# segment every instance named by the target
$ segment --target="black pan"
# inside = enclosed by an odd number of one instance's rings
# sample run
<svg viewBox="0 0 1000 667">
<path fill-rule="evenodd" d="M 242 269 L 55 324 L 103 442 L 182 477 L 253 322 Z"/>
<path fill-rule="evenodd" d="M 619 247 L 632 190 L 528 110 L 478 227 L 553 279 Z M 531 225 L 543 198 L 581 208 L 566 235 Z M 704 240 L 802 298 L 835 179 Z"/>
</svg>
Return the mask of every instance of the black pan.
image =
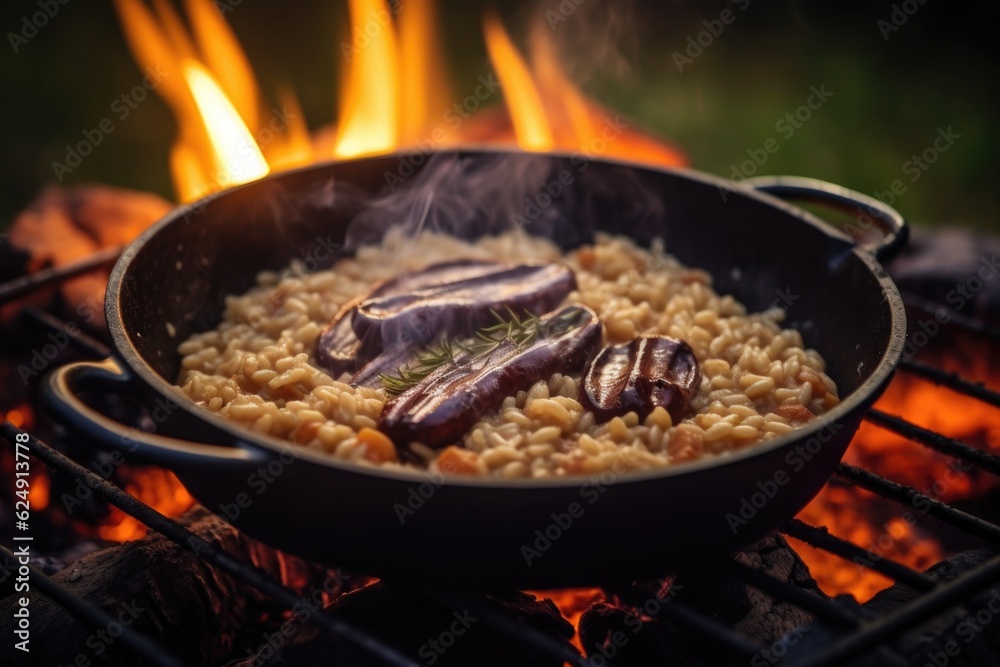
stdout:
<svg viewBox="0 0 1000 667">
<path fill-rule="evenodd" d="M 231 189 L 172 212 L 130 245 L 111 273 L 105 308 L 116 356 L 99 363 L 77 363 L 56 370 L 47 382 L 47 396 L 58 417 L 106 447 L 118 449 L 130 459 L 170 467 L 199 501 L 253 536 L 282 549 L 357 571 L 397 579 L 427 579 L 523 588 L 588 585 L 661 574 L 704 556 L 724 554 L 784 524 L 819 491 L 841 458 L 864 413 L 886 385 L 901 354 L 906 328 L 899 294 L 880 265 L 905 243 L 906 225 L 896 212 L 869 197 L 812 179 L 768 178 L 738 184 L 690 171 L 574 157 L 457 150 L 436 155 L 468 172 L 505 160 L 540 184 L 562 181 L 564 189 L 522 223 L 570 248 L 600 230 L 625 234 L 645 245 L 658 236 L 679 260 L 712 273 L 718 292 L 733 294 L 753 311 L 777 304 L 787 308 L 787 324 L 801 329 L 807 344 L 821 351 L 844 400 L 822 418 L 759 447 L 657 471 L 547 480 L 435 479 L 425 474 L 385 471 L 330 459 L 233 424 L 190 402 L 172 384 L 179 372 L 178 342 L 218 324 L 224 295 L 247 291 L 259 270 L 284 268 L 294 257 L 333 262 L 353 218 L 369 209 L 365 197 L 330 195 L 335 192 L 374 193 L 386 190 L 386 174 L 397 173 L 404 158 L 394 155 L 313 166 Z M 89 408 L 78 396 L 92 390 L 112 391 L 138 399 L 152 409 L 157 434 L 127 428 Z M 809 199 L 851 213 L 851 222 L 839 230 L 776 197 Z M 851 243 L 857 230 L 875 226 L 886 232 L 881 242 L 863 247 Z M 477 231 L 496 230 L 508 216 L 485 211 Z"/>
</svg>

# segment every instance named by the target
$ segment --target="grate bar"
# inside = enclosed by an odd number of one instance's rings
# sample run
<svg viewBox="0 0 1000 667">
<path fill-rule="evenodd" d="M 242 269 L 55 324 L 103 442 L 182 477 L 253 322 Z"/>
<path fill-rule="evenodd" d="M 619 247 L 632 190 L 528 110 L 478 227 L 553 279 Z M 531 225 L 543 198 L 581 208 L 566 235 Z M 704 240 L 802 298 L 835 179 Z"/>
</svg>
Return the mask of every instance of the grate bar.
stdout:
<svg viewBox="0 0 1000 667">
<path fill-rule="evenodd" d="M 842 462 L 838 467 L 836 473 L 864 488 L 885 498 L 896 501 L 900 504 L 916 507 L 920 503 L 927 508 L 919 511 L 940 520 L 958 527 L 972 534 L 994 543 L 1000 544 L 1000 527 L 987 521 L 951 506 L 941 501 L 920 493 L 914 489 L 890 480 L 868 471 Z"/>
<path fill-rule="evenodd" d="M 920 311 L 928 315 L 934 316 L 942 309 L 948 313 L 948 326 L 955 326 L 973 333 L 995 338 L 1000 337 L 1000 327 L 986 323 L 980 320 L 961 313 L 921 296 L 900 290 L 900 295 L 907 307 Z"/>
<path fill-rule="evenodd" d="M 39 326 L 54 332 L 64 332 L 70 344 L 74 346 L 77 350 L 94 358 L 102 359 L 110 356 L 111 352 L 110 348 L 102 342 L 88 334 L 78 327 L 72 333 L 67 330 L 68 323 L 52 315 L 33 306 L 29 306 L 22 309 L 22 315 Z"/>
<path fill-rule="evenodd" d="M 660 605 L 655 617 L 669 620 L 682 628 L 702 635 L 722 645 L 732 653 L 748 657 L 762 652 L 767 647 L 735 629 L 676 600 L 672 599 L 668 602 Z M 635 607 L 643 608 L 645 595 L 633 587 L 613 593 Z"/>
<path fill-rule="evenodd" d="M 27 445 L 30 452 L 50 467 L 88 485 L 98 497 L 120 509 L 150 528 L 160 533 L 178 545 L 240 581 L 257 589 L 291 610 L 302 601 L 300 596 L 273 579 L 261 569 L 243 562 L 203 539 L 94 473 L 8 422 L 4 422 L 0 427 L 0 435 L 12 442 L 22 433 L 28 437 Z M 362 630 L 343 620 L 322 612 L 309 615 L 309 621 L 368 652 L 388 664 L 398 667 L 410 667 L 414 662 L 395 649 Z"/>
<path fill-rule="evenodd" d="M 904 358 L 900 362 L 899 367 L 907 372 L 929 380 L 938 385 L 946 387 L 960 394 L 964 394 L 996 407 L 1000 407 L 1000 392 L 990 389 L 980 382 L 974 382 L 964 379 L 957 373 L 947 371 L 917 360 Z"/>
<path fill-rule="evenodd" d="M 116 619 L 101 608 L 76 595 L 31 565 L 27 565 L 30 576 L 30 585 L 71 612 L 86 626 L 96 631 L 101 630 L 117 625 L 121 630 L 114 640 L 158 667 L 184 667 L 184 663 L 156 641 L 140 632 L 130 625 L 119 623 Z M 17 562 L 14 554 L 4 546 L 0 545 L 0 555 L 6 563 L 11 563 L 9 570 L 15 567 L 13 563 Z"/>
<path fill-rule="evenodd" d="M 512 639 L 524 642 L 540 653 L 578 667 L 592 667 L 592 663 L 567 644 L 556 640 L 544 633 L 521 622 L 496 606 L 482 601 L 462 599 L 458 595 L 443 591 L 435 591 L 423 589 L 413 589 L 400 585 L 403 590 L 411 590 L 418 595 L 436 602 L 450 609 L 469 609 L 491 629 L 496 632 Z M 604 660 L 603 665 L 613 667 L 613 663 Z"/>
<path fill-rule="evenodd" d="M 914 424 L 897 416 L 890 415 L 875 409 L 870 409 L 864 417 L 871 422 L 905 437 L 947 455 L 964 460 L 977 466 L 994 475 L 1000 476 L 1000 457 L 971 446 L 956 439 L 950 438 L 934 431 Z"/>
<path fill-rule="evenodd" d="M 81 260 L 68 265 L 44 269 L 35 272 L 9 281 L 0 285 L 0 304 L 4 304 L 17 298 L 42 288 L 91 271 L 116 261 L 123 251 L 123 247 L 113 247 L 100 250 Z"/>
<path fill-rule="evenodd" d="M 836 641 L 798 663 L 795 667 L 826 667 L 840 665 L 878 643 L 885 641 L 907 630 L 912 629 L 936 615 L 966 600 L 983 591 L 987 585 L 1000 580 L 1000 555 L 975 569 L 957 577 L 896 610 L 865 624 L 859 631 Z"/>
<path fill-rule="evenodd" d="M 854 629 L 860 626 L 860 620 L 858 616 L 847 610 L 794 585 L 780 580 L 770 575 L 746 565 L 734 561 L 727 565 L 732 569 L 742 578 L 755 587 L 777 599 L 787 601 L 811 613 L 818 618 L 830 621 L 848 629 Z"/>
<path fill-rule="evenodd" d="M 862 565 L 887 577 L 921 591 L 929 590 L 937 585 L 937 580 L 932 576 L 912 569 L 896 561 L 886 558 L 871 559 L 863 548 L 849 541 L 829 533 L 826 527 L 816 527 L 805 523 L 798 519 L 793 519 L 780 530 L 787 535 L 819 549 L 825 550 L 846 560 L 856 562 L 856 558 L 864 559 Z"/>
</svg>

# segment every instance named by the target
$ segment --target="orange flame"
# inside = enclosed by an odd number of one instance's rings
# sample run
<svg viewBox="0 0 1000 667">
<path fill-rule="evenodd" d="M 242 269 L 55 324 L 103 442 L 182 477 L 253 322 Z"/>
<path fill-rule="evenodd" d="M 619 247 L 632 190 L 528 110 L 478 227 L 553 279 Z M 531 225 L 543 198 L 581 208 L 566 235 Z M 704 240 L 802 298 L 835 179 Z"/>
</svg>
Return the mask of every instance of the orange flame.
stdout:
<svg viewBox="0 0 1000 667">
<path fill-rule="evenodd" d="M 127 468 L 123 466 L 120 470 L 122 475 L 131 474 L 133 479 L 125 484 L 125 491 L 168 517 L 177 517 L 194 504 L 194 500 L 181 483 L 171 472 L 157 468 Z M 145 535 L 147 529 L 142 523 L 114 507 L 110 507 L 110 513 L 104 522 L 97 530 L 99 536 L 108 540 L 120 542 L 139 539 Z"/>
<path fill-rule="evenodd" d="M 484 19 L 484 29 L 488 51 L 503 89 L 515 92 L 504 96 L 519 146 L 527 150 L 540 151 L 551 150 L 555 144 L 541 98 L 526 64 L 495 14 L 489 12 Z"/>
<path fill-rule="evenodd" d="M 448 108 L 454 104 L 440 48 L 433 0 L 391 5 L 384 0 L 349 0 L 350 38 L 339 46 L 345 65 L 337 123 L 328 140 L 312 139 L 294 94 L 284 89 L 278 95 L 282 111 L 266 115 L 262 94 L 247 56 L 217 7 L 209 0 L 184 0 L 189 29 L 169 0 L 152 0 L 152 10 L 141 0 L 114 0 L 130 47 L 141 66 L 167 72 L 156 88 L 174 112 L 180 129 L 170 153 L 170 167 L 179 200 L 188 201 L 220 188 L 261 178 L 269 172 L 307 164 L 324 154 L 344 158 L 386 153 L 406 147 L 462 143 L 514 144 L 528 151 L 560 150 L 632 158 L 662 165 L 683 165 L 683 157 L 659 139 L 619 123 L 610 135 L 608 126 L 614 116 L 587 98 L 570 80 L 561 66 L 548 32 L 538 27 L 530 33 L 530 62 L 521 55 L 494 12 L 486 13 L 483 27 L 487 50 L 502 86 L 506 117 L 480 112 L 489 122 L 464 123 L 460 129 L 448 122 Z"/>
<path fill-rule="evenodd" d="M 190 201 L 213 190 L 258 179 L 269 173 L 271 164 L 293 166 L 313 159 L 308 140 L 303 141 L 305 124 L 294 98 L 286 94 L 282 99 L 285 111 L 276 127 L 274 117 L 265 119 L 261 111 L 261 95 L 249 62 L 216 5 L 208 0 L 185 0 L 193 37 L 168 0 L 154 0 L 154 13 L 140 0 L 114 0 L 131 50 L 139 64 L 149 71 L 162 73 L 156 80 L 156 89 L 171 108 L 179 123 L 179 132 L 170 153 L 170 164 L 176 190 L 181 201 Z"/>
<path fill-rule="evenodd" d="M 201 118 L 207 130 L 216 168 L 216 180 L 221 186 L 243 183 L 258 179 L 268 174 L 269 167 L 256 142 L 235 108 L 209 73 L 194 60 L 185 60 L 182 64 L 182 72 L 192 92 Z"/>
<path fill-rule="evenodd" d="M 362 48 L 357 48 L 349 62 L 334 153 L 339 157 L 352 157 L 369 153 L 389 152 L 398 146 L 399 85 L 398 46 L 394 25 L 388 20 L 389 12 L 384 0 L 349 0 L 351 23 L 364 29 L 373 26 L 368 43 Z"/>
</svg>

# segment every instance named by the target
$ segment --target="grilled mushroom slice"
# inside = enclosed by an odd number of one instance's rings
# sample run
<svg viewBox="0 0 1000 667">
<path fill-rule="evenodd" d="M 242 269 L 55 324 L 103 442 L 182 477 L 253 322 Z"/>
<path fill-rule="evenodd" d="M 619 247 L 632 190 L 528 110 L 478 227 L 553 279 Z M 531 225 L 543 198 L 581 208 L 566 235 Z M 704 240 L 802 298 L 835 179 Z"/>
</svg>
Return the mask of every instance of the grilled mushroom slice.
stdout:
<svg viewBox="0 0 1000 667">
<path fill-rule="evenodd" d="M 684 341 L 664 336 L 641 336 L 625 344 L 605 347 L 588 365 L 581 383 L 579 394 L 581 404 L 595 413 L 598 420 L 603 421 L 634 411 L 643 419 L 657 406 L 665 407 L 675 423 L 684 416 L 699 385 L 700 377 L 697 360 L 689 345 Z"/>
</svg>

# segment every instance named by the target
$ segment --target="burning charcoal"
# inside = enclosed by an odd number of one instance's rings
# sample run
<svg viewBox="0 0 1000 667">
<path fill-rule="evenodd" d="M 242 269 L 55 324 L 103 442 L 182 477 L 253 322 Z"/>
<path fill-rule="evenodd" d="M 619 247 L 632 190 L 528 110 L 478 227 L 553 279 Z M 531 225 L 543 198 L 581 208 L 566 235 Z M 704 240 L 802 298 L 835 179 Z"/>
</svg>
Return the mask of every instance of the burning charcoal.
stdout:
<svg viewBox="0 0 1000 667">
<path fill-rule="evenodd" d="M 526 332 L 527 339 L 518 340 L 508 337 L 480 354 L 462 350 L 451 363 L 443 363 L 385 405 L 381 428 L 400 446 L 416 441 L 437 449 L 454 443 L 485 413 L 498 408 L 504 398 L 558 372 L 572 372 L 582 366 L 600 341 L 601 325 L 595 313 L 587 307 L 571 306 L 538 321 L 534 334 Z"/>
<path fill-rule="evenodd" d="M 600 664 L 598 656 L 617 666 L 669 665 L 673 667 L 687 667 L 705 663 L 696 659 L 690 659 L 676 649 L 682 642 L 680 633 L 673 628 L 661 625 L 644 615 L 638 610 L 619 605 L 603 602 L 595 602 L 589 606 L 580 619 L 579 632 L 581 643 L 593 664 Z"/>
<path fill-rule="evenodd" d="M 811 632 L 813 617 L 796 605 L 777 599 L 753 586 L 726 568 L 725 562 L 707 562 L 698 572 L 686 572 L 673 580 L 669 578 L 636 585 L 633 592 L 614 604 L 592 605 L 580 620 L 580 637 L 589 657 L 616 652 L 613 662 L 620 667 L 656 664 L 687 665 L 746 665 L 747 661 L 737 661 L 721 647 L 706 643 L 703 638 L 655 614 L 658 605 L 669 605 L 675 599 L 685 605 L 767 645 L 785 640 L 789 646 Z M 735 561 L 787 583 L 821 599 L 827 599 L 810 575 L 806 566 L 779 534 L 773 534 L 732 556 Z M 621 633 L 615 643 L 615 632 Z M 764 664 L 771 664 L 763 655 Z"/>
<path fill-rule="evenodd" d="M 514 266 L 477 260 L 459 260 L 432 265 L 420 271 L 405 273 L 384 282 L 367 295 L 346 306 L 320 336 L 317 347 L 317 360 L 336 374 L 358 370 L 382 352 L 395 361 L 403 353 L 443 335 L 466 336 L 490 320 L 492 312 L 506 308 L 538 314 L 547 312 L 558 305 L 575 287 L 575 278 L 568 268 L 555 264 Z M 377 378 L 378 372 L 361 372 L 361 380 Z"/>
<path fill-rule="evenodd" d="M 594 413 L 601 422 L 634 411 L 642 419 L 658 406 L 664 407 L 676 423 L 684 416 L 700 380 L 697 361 L 689 345 L 683 341 L 663 336 L 642 336 L 626 344 L 606 347 L 595 357 L 586 370 L 580 390 L 580 402 Z"/>
</svg>

